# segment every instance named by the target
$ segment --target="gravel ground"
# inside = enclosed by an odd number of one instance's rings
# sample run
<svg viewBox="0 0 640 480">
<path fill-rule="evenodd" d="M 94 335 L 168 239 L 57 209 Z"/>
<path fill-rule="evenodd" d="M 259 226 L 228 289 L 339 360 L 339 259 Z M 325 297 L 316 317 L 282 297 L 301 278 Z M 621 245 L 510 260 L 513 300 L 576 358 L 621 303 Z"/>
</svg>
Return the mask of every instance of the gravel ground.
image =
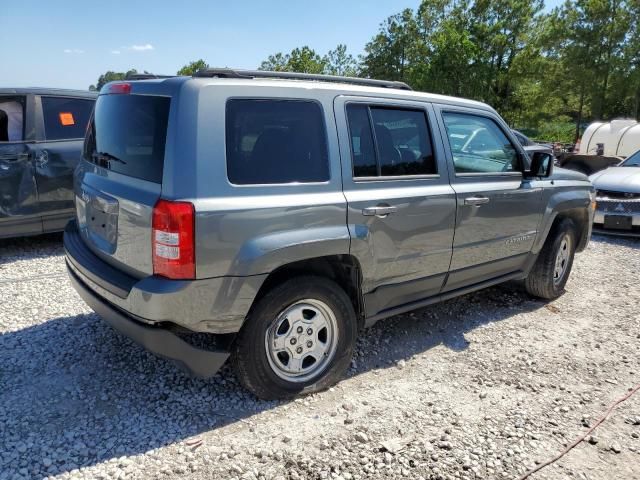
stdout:
<svg viewBox="0 0 640 480">
<path fill-rule="evenodd" d="M 386 478 L 435 479 L 512 479 L 561 450 L 598 418 L 608 405 L 640 381 L 640 240 L 595 237 L 586 252 L 578 256 L 565 295 L 550 304 L 531 299 L 517 284 L 497 287 L 382 322 L 362 334 L 349 376 L 331 390 L 289 402 L 260 402 L 243 390 L 227 367 L 209 382 L 188 378 L 170 363 L 152 356 L 102 323 L 77 296 L 67 281 L 59 235 L 0 242 L 0 479 L 53 477 L 57 478 L 328 479 Z M 555 464 L 534 475 L 531 479 L 640 479 L 640 392 L 624 403 L 584 442 Z"/>
</svg>

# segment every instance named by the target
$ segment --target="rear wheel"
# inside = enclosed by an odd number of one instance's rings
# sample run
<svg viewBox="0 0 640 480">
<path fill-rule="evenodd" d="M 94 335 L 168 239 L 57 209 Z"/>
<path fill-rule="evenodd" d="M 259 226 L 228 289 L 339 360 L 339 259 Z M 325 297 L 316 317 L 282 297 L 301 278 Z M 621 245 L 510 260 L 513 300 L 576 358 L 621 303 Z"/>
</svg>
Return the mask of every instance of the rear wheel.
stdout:
<svg viewBox="0 0 640 480">
<path fill-rule="evenodd" d="M 334 282 L 322 277 L 306 276 L 292 279 L 275 288 L 262 297 L 252 309 L 235 343 L 232 355 L 232 363 L 240 382 L 257 396 L 264 399 L 282 399 L 327 388 L 339 380 L 349 366 L 357 333 L 356 316 L 351 302 L 343 289 Z"/>
<path fill-rule="evenodd" d="M 575 252 L 576 234 L 574 223 L 569 219 L 562 219 L 554 225 L 531 271 L 525 281 L 525 285 L 528 292 L 535 296 L 546 299 L 554 299 L 560 296 L 563 292 L 571 271 Z"/>
</svg>

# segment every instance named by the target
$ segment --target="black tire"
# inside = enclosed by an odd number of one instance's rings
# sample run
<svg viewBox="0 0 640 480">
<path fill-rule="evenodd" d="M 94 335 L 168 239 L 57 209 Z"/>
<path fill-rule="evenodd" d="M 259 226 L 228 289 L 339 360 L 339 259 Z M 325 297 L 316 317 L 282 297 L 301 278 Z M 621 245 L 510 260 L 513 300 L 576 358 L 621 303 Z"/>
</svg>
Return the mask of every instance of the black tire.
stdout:
<svg viewBox="0 0 640 480">
<path fill-rule="evenodd" d="M 559 297 L 563 292 L 571 271 L 575 253 L 576 239 L 576 231 L 574 223 L 569 219 L 561 219 L 554 224 L 536 261 L 525 281 L 525 286 L 528 293 L 534 296 L 545 299 L 554 299 Z M 568 253 L 562 274 L 556 278 L 556 262 L 561 247 L 565 238 L 568 238 Z"/>
<path fill-rule="evenodd" d="M 340 380 L 350 364 L 357 335 L 357 321 L 353 306 L 345 291 L 334 282 L 326 278 L 317 276 L 301 276 L 289 280 L 269 291 L 253 306 L 233 346 L 231 360 L 238 379 L 243 386 L 260 398 L 266 400 L 285 399 L 326 389 Z M 324 303 L 333 312 L 337 329 L 337 337 L 335 349 L 332 357 L 325 366 L 306 381 L 289 381 L 276 374 L 277 367 L 272 367 L 265 339 L 268 331 L 287 308 L 304 299 L 313 299 Z"/>
</svg>

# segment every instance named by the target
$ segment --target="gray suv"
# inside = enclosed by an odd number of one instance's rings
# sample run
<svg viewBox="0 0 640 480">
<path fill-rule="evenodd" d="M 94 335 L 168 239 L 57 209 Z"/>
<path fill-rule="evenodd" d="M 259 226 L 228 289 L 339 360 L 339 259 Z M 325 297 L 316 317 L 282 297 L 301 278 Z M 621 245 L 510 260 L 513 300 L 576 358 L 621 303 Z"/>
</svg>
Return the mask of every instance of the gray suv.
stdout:
<svg viewBox="0 0 640 480">
<path fill-rule="evenodd" d="M 593 216 L 593 186 L 581 173 L 555 169 L 548 153 L 528 157 L 501 117 L 490 106 L 474 101 L 415 92 L 403 83 L 348 78 L 224 69 L 204 71 L 190 77 L 111 83 L 102 88 L 87 134 L 83 158 L 75 174 L 77 219 L 68 224 L 63 238 L 70 278 L 78 293 L 104 320 L 151 351 L 178 362 L 199 377 L 212 376 L 230 356 L 239 380 L 260 398 L 285 398 L 326 388 L 339 380 L 349 365 L 358 331 L 379 320 L 512 279 L 523 279 L 529 293 L 549 300 L 562 294 L 576 252 L 584 249 L 589 241 Z"/>
</svg>

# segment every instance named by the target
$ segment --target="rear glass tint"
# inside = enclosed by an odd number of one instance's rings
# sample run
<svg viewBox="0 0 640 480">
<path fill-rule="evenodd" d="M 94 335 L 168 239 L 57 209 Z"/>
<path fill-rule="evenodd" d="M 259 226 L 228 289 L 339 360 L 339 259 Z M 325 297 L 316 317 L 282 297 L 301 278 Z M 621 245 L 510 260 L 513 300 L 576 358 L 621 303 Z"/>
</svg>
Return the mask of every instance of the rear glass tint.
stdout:
<svg viewBox="0 0 640 480">
<path fill-rule="evenodd" d="M 226 147 L 228 180 L 234 184 L 269 184 L 323 182 L 329 180 L 329 170 L 325 128 L 321 106 L 313 101 L 288 100 L 232 99 L 227 102 L 226 115 Z"/>
<path fill-rule="evenodd" d="M 171 99 L 167 97 L 140 95 L 126 95 L 102 95 L 98 97 L 92 122 L 85 143 L 85 159 L 116 172 L 160 184 L 162 179 L 168 118 Z"/>
<path fill-rule="evenodd" d="M 370 106 L 360 104 L 351 104 L 346 107 L 351 141 L 354 178 L 371 177 L 426 175 L 437 175 L 437 167 L 424 110 Z"/>
<path fill-rule="evenodd" d="M 90 117 L 94 104 L 94 100 L 84 99 L 63 98 L 55 97 L 42 97 L 42 105 L 46 140 L 80 139 L 84 138 Z"/>
</svg>

